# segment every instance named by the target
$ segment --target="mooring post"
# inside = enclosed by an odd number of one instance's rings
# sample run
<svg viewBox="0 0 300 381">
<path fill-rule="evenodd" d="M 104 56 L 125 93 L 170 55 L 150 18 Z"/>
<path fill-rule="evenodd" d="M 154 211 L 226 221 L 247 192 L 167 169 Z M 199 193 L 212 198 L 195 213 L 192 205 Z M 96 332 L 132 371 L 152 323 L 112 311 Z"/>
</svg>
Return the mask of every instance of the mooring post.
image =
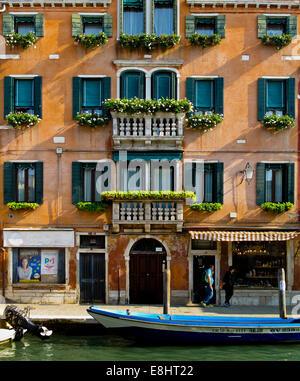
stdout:
<svg viewBox="0 0 300 381">
<path fill-rule="evenodd" d="M 283 268 L 282 268 L 278 270 L 278 276 L 279 296 L 279 313 L 281 318 L 285 319 L 287 318 L 286 307 L 286 287 L 285 276 L 285 272 Z"/>
<path fill-rule="evenodd" d="M 170 271 L 166 266 L 165 261 L 163 261 L 163 267 L 162 265 L 163 271 L 163 313 L 165 314 L 169 314 L 170 304 Z"/>
</svg>

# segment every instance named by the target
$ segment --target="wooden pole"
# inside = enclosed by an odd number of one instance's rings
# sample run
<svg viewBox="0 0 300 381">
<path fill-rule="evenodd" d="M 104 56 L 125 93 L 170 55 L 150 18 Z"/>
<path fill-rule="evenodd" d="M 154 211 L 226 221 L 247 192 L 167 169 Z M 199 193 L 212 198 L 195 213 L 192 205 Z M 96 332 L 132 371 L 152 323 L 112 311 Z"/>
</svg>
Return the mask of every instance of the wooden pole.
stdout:
<svg viewBox="0 0 300 381">
<path fill-rule="evenodd" d="M 285 272 L 283 268 L 282 268 L 278 270 L 278 276 L 279 296 L 279 310 L 280 318 L 286 319 L 287 318 L 286 307 L 286 287 L 285 276 Z"/>
<path fill-rule="evenodd" d="M 169 314 L 170 306 L 170 270 L 166 268 L 166 265 L 164 260 L 163 262 L 163 306 L 163 313 L 165 314 Z"/>
</svg>

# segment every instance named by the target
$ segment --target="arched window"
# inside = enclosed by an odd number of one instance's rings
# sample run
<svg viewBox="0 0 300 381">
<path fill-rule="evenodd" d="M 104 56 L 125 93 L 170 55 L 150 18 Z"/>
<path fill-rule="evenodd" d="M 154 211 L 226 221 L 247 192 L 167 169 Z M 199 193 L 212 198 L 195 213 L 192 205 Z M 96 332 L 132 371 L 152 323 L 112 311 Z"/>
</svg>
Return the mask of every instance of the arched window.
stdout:
<svg viewBox="0 0 300 381">
<path fill-rule="evenodd" d="M 121 74 L 120 81 L 120 99 L 124 98 L 131 99 L 135 97 L 139 98 L 140 99 L 144 99 L 145 97 L 145 75 L 144 73 L 140 71 L 135 70 L 133 71 L 126 71 Z"/>
<path fill-rule="evenodd" d="M 157 71 L 152 74 L 152 99 L 176 99 L 177 97 L 176 74 L 175 72 L 164 70 L 166 71 Z"/>
</svg>

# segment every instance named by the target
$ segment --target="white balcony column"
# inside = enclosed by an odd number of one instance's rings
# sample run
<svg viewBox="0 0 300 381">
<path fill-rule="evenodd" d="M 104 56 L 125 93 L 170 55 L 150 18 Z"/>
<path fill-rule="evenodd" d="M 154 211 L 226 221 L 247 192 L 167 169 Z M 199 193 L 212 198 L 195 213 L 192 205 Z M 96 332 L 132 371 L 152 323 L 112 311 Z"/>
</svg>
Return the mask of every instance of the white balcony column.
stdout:
<svg viewBox="0 0 300 381">
<path fill-rule="evenodd" d="M 152 136 L 152 117 L 150 115 L 146 115 L 145 118 L 145 136 Z"/>
</svg>

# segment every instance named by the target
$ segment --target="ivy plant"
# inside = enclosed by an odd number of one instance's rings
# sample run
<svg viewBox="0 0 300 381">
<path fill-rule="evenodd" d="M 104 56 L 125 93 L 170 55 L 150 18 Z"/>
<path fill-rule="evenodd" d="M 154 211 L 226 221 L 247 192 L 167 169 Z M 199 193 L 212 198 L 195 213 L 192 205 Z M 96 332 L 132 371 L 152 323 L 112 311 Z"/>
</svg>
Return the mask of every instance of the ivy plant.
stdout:
<svg viewBox="0 0 300 381">
<path fill-rule="evenodd" d="M 195 195 L 193 192 L 185 191 L 130 191 L 126 192 L 118 191 L 107 191 L 101 193 L 101 199 L 104 200 L 167 200 L 184 200 L 188 198 L 195 199 Z"/>
<path fill-rule="evenodd" d="M 209 46 L 213 46 L 218 45 L 221 43 L 221 39 L 220 35 L 216 34 L 211 35 L 213 36 L 206 35 L 202 35 L 198 33 L 194 33 L 188 38 L 191 45 L 194 46 L 201 47 L 204 49 L 208 47 Z"/>
<path fill-rule="evenodd" d="M 75 42 L 77 42 L 81 44 L 84 48 L 88 49 L 98 47 L 103 45 L 106 44 L 106 43 L 108 39 L 107 35 L 103 32 L 96 34 L 86 35 L 82 33 L 75 36 L 74 38 Z"/>
<path fill-rule="evenodd" d="M 106 203 L 102 202 L 79 202 L 76 204 L 75 205 L 78 210 L 92 212 L 97 212 L 104 211 L 106 210 L 108 206 Z"/>
<path fill-rule="evenodd" d="M 265 211 L 276 213 L 282 213 L 293 208 L 294 204 L 290 202 L 281 202 L 276 203 L 270 202 L 266 202 L 262 204 L 261 203 L 261 208 Z"/>
<path fill-rule="evenodd" d="M 293 128 L 295 125 L 295 119 L 287 115 L 280 116 L 276 115 L 271 115 L 269 116 L 265 116 L 262 122 L 262 123 L 267 129 L 273 131 L 271 132 L 277 133 L 281 131 L 289 128 Z"/>
<path fill-rule="evenodd" d="M 7 203 L 8 208 L 12 210 L 19 210 L 23 209 L 27 210 L 30 209 L 35 210 L 39 205 L 38 203 L 20 202 L 9 202 L 11 203 Z"/>
<path fill-rule="evenodd" d="M 7 34 L 6 39 L 6 45 L 13 48 L 16 47 L 22 47 L 23 49 L 27 49 L 28 47 L 32 46 L 37 42 L 38 38 L 34 33 L 30 32 L 29 33 L 25 35 L 21 35 L 18 33 L 13 32 L 15 33 L 11 33 Z"/>
<path fill-rule="evenodd" d="M 211 130 L 223 121 L 223 115 L 219 114 L 211 113 L 213 114 L 204 114 L 192 115 L 187 118 L 187 125 L 188 127 L 200 130 L 201 132 L 205 132 Z"/>
<path fill-rule="evenodd" d="M 6 119 L 9 125 L 13 126 L 15 128 L 29 128 L 39 123 L 41 119 L 36 115 L 26 113 L 22 112 L 11 112 L 13 113 L 9 113 L 6 117 Z"/>
<path fill-rule="evenodd" d="M 202 211 L 211 212 L 221 210 L 223 206 L 222 205 L 221 203 L 200 203 L 198 204 L 194 204 L 190 205 L 190 209 L 196 211 Z"/>
<path fill-rule="evenodd" d="M 93 127 L 103 126 L 109 122 L 109 119 L 99 114 L 83 113 L 79 113 L 76 117 L 76 121 L 77 121 L 79 125 Z"/>
<path fill-rule="evenodd" d="M 287 34 L 281 34 L 283 35 L 278 35 L 274 36 L 264 35 L 262 39 L 262 44 L 266 46 L 270 46 L 275 47 L 275 49 L 279 50 L 288 45 L 292 42 L 293 37 L 291 35 Z"/>
</svg>

